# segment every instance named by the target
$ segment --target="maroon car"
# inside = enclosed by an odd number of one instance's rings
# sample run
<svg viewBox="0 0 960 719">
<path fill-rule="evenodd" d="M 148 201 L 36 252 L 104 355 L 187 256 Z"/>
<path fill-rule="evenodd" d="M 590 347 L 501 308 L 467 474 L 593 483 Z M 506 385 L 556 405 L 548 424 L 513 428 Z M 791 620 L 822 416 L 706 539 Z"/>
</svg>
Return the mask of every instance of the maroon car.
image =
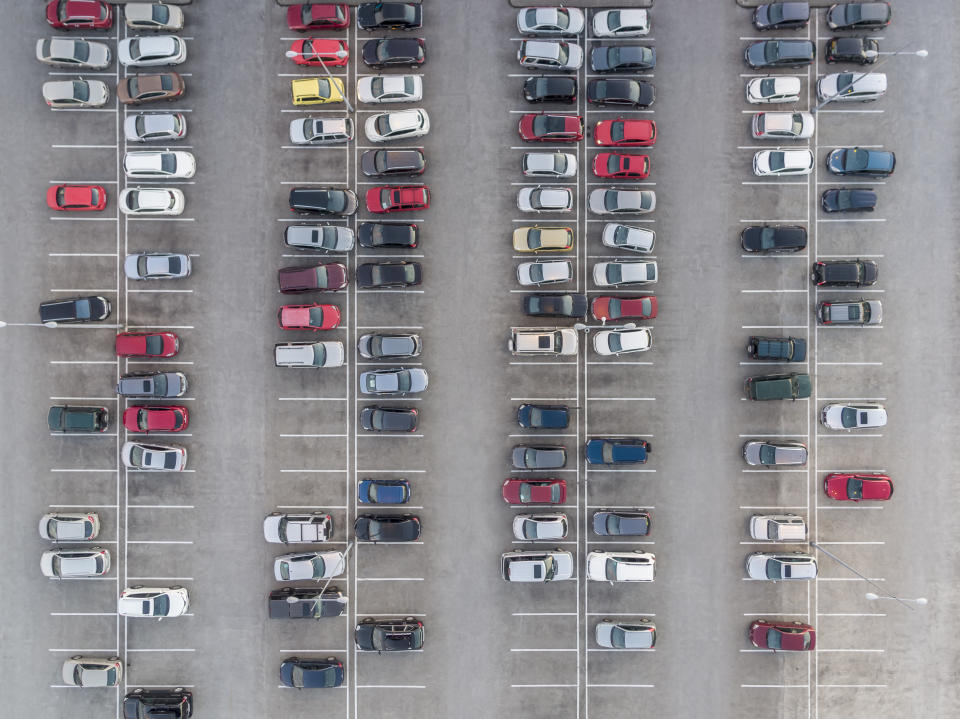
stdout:
<svg viewBox="0 0 960 719">
<path fill-rule="evenodd" d="M 658 306 L 657 297 L 650 295 L 636 297 L 600 296 L 594 299 L 591 306 L 591 311 L 595 320 L 602 321 L 628 318 L 639 319 L 656 319 Z"/>
<path fill-rule="evenodd" d="M 97 0 L 51 0 L 46 6 L 46 15 L 47 21 L 52 27 L 63 30 L 78 29 L 107 29 L 111 27 L 113 22 L 113 13 L 111 5 Z"/>
<path fill-rule="evenodd" d="M 800 622 L 773 622 L 765 620 L 755 620 L 749 626 L 749 638 L 752 644 L 757 648 L 785 651 L 814 651 L 816 643 L 816 635 L 814 627 Z"/>
<path fill-rule="evenodd" d="M 345 265 L 338 263 L 322 263 L 317 265 L 289 267 L 281 268 L 278 272 L 279 288 L 281 293 L 293 294 L 314 291 L 334 291 L 342 289 L 347 285 L 347 274 Z"/>
<path fill-rule="evenodd" d="M 832 499 L 844 501 L 855 501 L 868 500 L 881 501 L 890 499 L 893 493 L 893 482 L 888 476 L 881 474 L 861 474 L 831 473 L 824 478 L 824 492 Z"/>
<path fill-rule="evenodd" d="M 542 479 L 538 480 L 514 478 L 509 478 L 502 484 L 502 496 L 505 502 L 512 505 L 521 504 L 562 504 L 566 498 L 566 482 L 561 479 Z"/>
<path fill-rule="evenodd" d="M 315 29 L 338 29 L 347 27 L 349 23 L 349 7 L 345 4 L 304 4 L 288 6 L 287 15 L 289 29 L 302 32 Z"/>
<path fill-rule="evenodd" d="M 115 348 L 117 356 L 122 357 L 138 356 L 143 357 L 173 357 L 179 350 L 179 338 L 174 332 L 124 332 L 116 335 Z"/>
<path fill-rule="evenodd" d="M 522 116 L 519 125 L 519 134 L 523 140 L 530 141 L 576 142 L 583 138 L 584 121 L 582 116 L 562 114 L 534 113 L 529 113 Z"/>
</svg>

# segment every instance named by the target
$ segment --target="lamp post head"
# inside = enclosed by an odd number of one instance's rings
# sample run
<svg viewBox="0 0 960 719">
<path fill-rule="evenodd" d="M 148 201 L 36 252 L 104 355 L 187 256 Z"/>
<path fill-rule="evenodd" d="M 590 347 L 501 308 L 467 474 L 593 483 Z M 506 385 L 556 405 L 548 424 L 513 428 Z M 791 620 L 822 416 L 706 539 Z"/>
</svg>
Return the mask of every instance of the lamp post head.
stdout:
<svg viewBox="0 0 960 719">
<path fill-rule="evenodd" d="M 58 323 L 55 321 L 48 321 L 43 323 L 43 326 L 49 328 L 54 328 L 58 326 Z"/>
<path fill-rule="evenodd" d="M 869 600 L 877 600 L 880 598 L 877 594 L 870 592 L 869 592 L 865 594 L 865 598 Z"/>
<path fill-rule="evenodd" d="M 291 59 L 295 58 L 301 54 L 297 52 L 292 50 L 289 50 L 284 53 L 287 58 L 291 58 Z"/>
<path fill-rule="evenodd" d="M 927 57 L 929 53 L 928 54 L 928 50 L 922 49 L 918 51 L 917 50 L 916 55 L 920 57 Z"/>
<path fill-rule="evenodd" d="M 923 597 L 921 597 L 916 599 L 916 603 L 921 606 L 924 606 L 928 604 L 928 600 Z"/>
</svg>

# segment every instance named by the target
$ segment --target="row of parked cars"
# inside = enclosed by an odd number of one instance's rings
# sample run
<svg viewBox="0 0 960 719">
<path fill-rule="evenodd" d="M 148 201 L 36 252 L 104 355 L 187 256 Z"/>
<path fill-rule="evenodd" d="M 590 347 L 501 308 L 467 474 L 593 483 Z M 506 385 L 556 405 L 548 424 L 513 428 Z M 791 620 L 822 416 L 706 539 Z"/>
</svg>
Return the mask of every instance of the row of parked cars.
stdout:
<svg viewBox="0 0 960 719">
<path fill-rule="evenodd" d="M 748 555 L 745 569 L 750 580 L 813 580 L 818 574 L 817 558 L 808 552 L 762 551 Z M 816 646 L 816 628 L 806 623 L 760 618 L 750 624 L 747 635 L 754 646 L 777 651 L 813 651 Z M 845 72 L 824 75 L 816 83 L 820 103 L 876 100 L 886 92 L 886 77 L 880 73 Z M 896 161 L 894 153 L 860 147 L 836 148 L 826 158 L 826 168 L 833 176 L 886 177 L 893 173 Z M 811 111 L 760 111 L 753 116 L 750 133 L 755 140 L 803 141 L 815 135 L 815 116 Z M 879 266 L 875 261 L 856 258 L 813 262 L 810 279 L 817 288 L 864 288 L 877 282 Z M 829 498 L 841 501 L 886 500 L 893 494 L 893 483 L 887 475 L 832 471 L 824 477 L 823 491 Z M 811 64 L 817 55 L 814 42 L 783 38 L 752 43 L 745 51 L 746 63 L 754 68 L 799 67 Z M 748 254 L 778 254 L 807 250 L 806 227 L 767 224 L 747 227 L 741 232 L 741 248 Z M 808 449 L 802 442 L 777 439 L 747 439 L 741 450 L 746 465 L 770 469 L 807 465 Z M 827 430 L 848 431 L 885 426 L 888 417 L 882 404 L 870 402 L 840 402 L 823 405 L 818 418 Z M 839 3 L 826 10 L 826 24 L 834 31 L 877 30 L 890 22 L 890 8 L 887 2 Z M 810 374 L 791 372 L 748 377 L 743 388 L 750 400 L 806 399 L 812 395 Z M 817 302 L 816 317 L 821 325 L 871 325 L 882 321 L 881 301 L 844 298 Z M 804 518 L 793 514 L 753 515 L 748 526 L 751 539 L 779 544 L 807 542 L 807 527 Z M 802 175 L 811 173 L 815 160 L 812 150 L 779 148 L 755 153 L 753 165 L 755 175 Z M 751 336 L 745 348 L 751 360 L 781 364 L 807 361 L 807 344 L 804 338 Z M 774 2 L 756 7 L 752 18 L 758 31 L 804 29 L 811 19 L 808 2 Z M 747 101 L 753 104 L 787 105 L 799 101 L 802 78 L 775 75 L 749 79 L 746 90 Z M 878 42 L 870 37 L 837 36 L 826 42 L 825 60 L 829 63 L 871 64 L 878 59 Z M 870 188 L 828 188 L 820 198 L 824 212 L 873 211 L 877 197 Z"/>
</svg>

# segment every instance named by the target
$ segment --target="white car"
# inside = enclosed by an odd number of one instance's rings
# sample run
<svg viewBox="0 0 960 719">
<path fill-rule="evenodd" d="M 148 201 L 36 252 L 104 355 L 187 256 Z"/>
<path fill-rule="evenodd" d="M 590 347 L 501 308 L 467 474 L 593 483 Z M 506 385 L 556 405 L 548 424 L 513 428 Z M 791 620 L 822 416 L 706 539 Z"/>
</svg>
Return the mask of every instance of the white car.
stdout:
<svg viewBox="0 0 960 719">
<path fill-rule="evenodd" d="M 806 541 L 806 523 L 802 517 L 791 514 L 784 515 L 753 515 L 750 520 L 750 535 L 752 539 L 777 542 Z"/>
<path fill-rule="evenodd" d="M 181 279 L 190 275 L 191 269 L 191 264 L 189 256 L 185 254 L 158 252 L 142 252 L 129 254 L 125 257 L 124 270 L 126 277 L 133 280 Z"/>
<path fill-rule="evenodd" d="M 514 517 L 512 525 L 514 535 L 517 540 L 558 540 L 566 537 L 568 529 L 568 524 L 566 515 L 562 513 L 554 514 L 519 514 Z"/>
<path fill-rule="evenodd" d="M 658 269 L 656 261 L 641 261 L 622 261 L 600 262 L 595 264 L 593 270 L 593 278 L 596 285 L 602 287 L 611 287 L 632 284 L 651 284 L 658 281 Z"/>
<path fill-rule="evenodd" d="M 327 579 L 341 575 L 345 570 L 345 557 L 340 551 L 319 551 L 317 552 L 306 552 L 281 555 L 275 558 L 274 566 L 275 580 L 280 581 L 298 581 Z"/>
<path fill-rule="evenodd" d="M 519 10 L 517 17 L 517 28 L 520 33 L 529 36 L 568 36 L 578 35 L 583 29 L 585 24 L 583 12 L 577 8 L 569 7 L 532 7 Z"/>
<path fill-rule="evenodd" d="M 39 534 L 42 539 L 58 542 L 71 542 L 91 540 L 98 536 L 100 529 L 100 521 L 99 516 L 96 512 L 77 513 L 57 512 L 43 515 L 39 523 Z"/>
<path fill-rule="evenodd" d="M 887 77 L 885 73 L 848 73 L 825 74 L 817 83 L 817 94 L 820 101 L 830 100 L 834 102 L 863 101 L 873 101 L 885 95 L 887 90 Z"/>
<path fill-rule="evenodd" d="M 573 195 L 570 189 L 554 187 L 535 186 L 521 188 L 518 193 L 517 202 L 518 209 L 525 212 L 568 212 L 572 210 L 573 204 Z"/>
<path fill-rule="evenodd" d="M 124 156 L 123 165 L 126 176 L 136 178 L 185 179 L 194 177 L 196 167 L 196 162 L 193 153 L 182 151 L 165 151 L 161 152 L 143 151 L 127 152 Z"/>
<path fill-rule="evenodd" d="M 123 589 L 118 600 L 117 611 L 120 616 L 131 617 L 145 617 L 161 619 L 167 617 L 176 617 L 181 616 L 189 610 L 189 599 L 187 590 L 179 585 L 167 588 L 161 587 L 144 587 L 139 585 Z"/>
<path fill-rule="evenodd" d="M 643 618 L 634 623 L 615 622 L 609 619 L 604 619 L 597 624 L 595 630 L 595 640 L 599 647 L 617 649 L 632 649 L 637 650 L 654 648 L 656 638 L 656 628 L 650 619 Z"/>
<path fill-rule="evenodd" d="M 616 38 L 641 36 L 649 33 L 651 28 L 648 11 L 644 9 L 623 8 L 619 9 L 606 10 L 598 12 L 593 16 L 593 32 L 596 37 L 612 37 Z"/>
<path fill-rule="evenodd" d="M 121 191 L 119 199 L 120 210 L 125 214 L 152 215 L 179 215 L 183 213 L 185 204 L 184 194 L 181 190 L 174 188 L 128 188 Z"/>
<path fill-rule="evenodd" d="M 159 3 L 130 2 L 123 6 L 123 12 L 127 27 L 138 30 L 177 31 L 183 29 L 184 19 L 182 10 L 176 6 Z"/>
<path fill-rule="evenodd" d="M 102 70 L 109 66 L 111 59 L 110 48 L 104 43 L 61 37 L 53 37 L 49 39 L 38 39 L 36 46 L 36 57 L 38 61 L 54 66 L 79 69 Z"/>
<path fill-rule="evenodd" d="M 508 582 L 533 583 L 568 580 L 573 577 L 574 563 L 573 553 L 561 549 L 551 550 L 518 550 L 501 554 L 501 577 Z"/>
<path fill-rule="evenodd" d="M 608 247 L 642 253 L 651 253 L 654 247 L 656 236 L 654 231 L 642 228 L 615 223 L 605 223 L 602 233 L 602 244 Z"/>
<path fill-rule="evenodd" d="M 415 75 L 377 75 L 369 77 L 360 78 L 357 82 L 357 97 L 360 102 L 374 104 L 412 102 L 418 102 L 422 100 L 422 77 Z"/>
<path fill-rule="evenodd" d="M 801 78 L 793 76 L 773 76 L 769 77 L 755 78 L 748 81 L 746 87 L 746 98 L 749 103 L 756 104 L 791 103 L 799 101 L 801 87 Z"/>
<path fill-rule="evenodd" d="M 571 262 L 564 260 L 541 260 L 537 261 L 519 263 L 517 270 L 518 282 L 523 286 L 537 286 L 545 284 L 568 282 L 573 279 L 573 270 Z"/>
<path fill-rule="evenodd" d="M 353 249 L 355 242 L 355 232 L 350 228 L 345 226 L 331 224 L 329 225 L 289 225 L 284 232 L 284 242 L 286 246 L 298 249 L 331 252 L 347 252 Z"/>
<path fill-rule="evenodd" d="M 753 171 L 756 176 L 790 176 L 807 175 L 812 172 L 815 160 L 813 151 L 806 150 L 764 150 L 756 153 L 753 160 Z"/>
<path fill-rule="evenodd" d="M 156 445 L 129 441 L 124 443 L 121 449 L 121 460 L 126 468 L 147 471 L 181 471 L 186 468 L 187 458 L 186 448 L 176 445 Z"/>
<path fill-rule="evenodd" d="M 171 141 L 181 140 L 186 136 L 187 128 L 185 117 L 182 113 L 135 113 L 127 116 L 124 122 L 124 132 L 125 138 L 128 142 Z"/>
<path fill-rule="evenodd" d="M 187 53 L 185 44 L 181 38 L 171 35 L 158 35 L 156 36 L 142 36 L 123 39 L 118 44 L 118 59 L 122 65 L 130 67 L 141 67 L 170 66 L 184 63 Z"/>
<path fill-rule="evenodd" d="M 596 581 L 620 582 L 655 581 L 655 555 L 641 550 L 634 550 L 630 552 L 619 551 L 609 552 L 597 551 L 589 552 L 586 561 L 587 578 Z"/>
<path fill-rule="evenodd" d="M 523 154 L 522 165 L 523 176 L 568 178 L 576 176 L 578 167 L 576 158 L 573 154 L 558 152 L 528 152 Z"/>
<path fill-rule="evenodd" d="M 561 41 L 529 40 L 521 42 L 517 55 L 518 60 L 522 66 L 535 69 L 557 70 L 573 72 L 579 69 L 583 63 L 583 50 L 577 43 Z"/>
<path fill-rule="evenodd" d="M 289 139 L 294 144 L 339 144 L 348 142 L 354 138 L 354 128 L 353 121 L 350 117 L 338 118 L 318 118 L 308 117 L 291 121 L 289 128 Z"/>
<path fill-rule="evenodd" d="M 297 543 L 314 543 L 327 541 L 333 532 L 333 520 L 329 514 L 316 512 L 307 514 L 291 514 L 275 512 L 266 516 L 263 523 L 263 529 L 264 537 L 267 542 L 288 544 Z"/>
<path fill-rule="evenodd" d="M 887 423 L 887 413 L 883 404 L 873 403 L 847 404 L 834 403 L 825 405 L 821 411 L 820 418 L 823 425 L 829 429 L 844 430 L 884 427 Z"/>
<path fill-rule="evenodd" d="M 591 191 L 589 198 L 589 206 L 592 213 L 599 214 L 612 214 L 619 213 L 646 214 L 654 211 L 656 204 L 655 192 L 647 190 L 631 190 L 599 188 Z"/>
<path fill-rule="evenodd" d="M 327 341 L 325 342 L 295 342 L 275 344 L 275 365 L 279 367 L 302 368 L 334 368 L 342 366 L 344 362 L 344 351 L 342 341 Z"/>
<path fill-rule="evenodd" d="M 748 555 L 746 563 L 746 570 L 749 578 L 756 580 L 807 580 L 814 579 L 818 573 L 817 558 L 801 552 L 787 553 L 768 553 L 758 552 Z"/>
<path fill-rule="evenodd" d="M 752 120 L 751 130 L 753 138 L 774 140 L 787 139 L 804 139 L 812 137 L 814 132 L 815 122 L 813 115 L 807 112 L 761 112 L 755 114 Z"/>
<path fill-rule="evenodd" d="M 636 328 L 632 329 L 600 330 L 594 334 L 593 342 L 596 353 L 603 356 L 616 355 L 627 353 L 646 351 L 652 349 L 652 332 L 647 328 Z"/>
<path fill-rule="evenodd" d="M 110 94 L 106 84 L 98 80 L 89 80 L 77 79 L 75 80 L 51 81 L 43 83 L 42 92 L 46 104 L 52 108 L 90 108 L 101 107 L 109 101 Z"/>
<path fill-rule="evenodd" d="M 44 552 L 41 556 L 40 564 L 42 574 L 49 578 L 80 578 L 100 576 L 104 575 L 109 571 L 111 564 L 109 551 L 99 546 L 91 547 L 60 549 Z"/>
<path fill-rule="evenodd" d="M 365 133 L 370 142 L 383 142 L 416 138 L 428 134 L 430 127 L 429 117 L 426 111 L 422 109 L 412 109 L 383 113 L 371 116 L 365 122 Z"/>
<path fill-rule="evenodd" d="M 76 655 L 71 657 L 63 663 L 61 673 L 65 685 L 84 688 L 116 687 L 120 684 L 123 674 L 123 664 L 117 656 L 105 658 Z"/>
</svg>

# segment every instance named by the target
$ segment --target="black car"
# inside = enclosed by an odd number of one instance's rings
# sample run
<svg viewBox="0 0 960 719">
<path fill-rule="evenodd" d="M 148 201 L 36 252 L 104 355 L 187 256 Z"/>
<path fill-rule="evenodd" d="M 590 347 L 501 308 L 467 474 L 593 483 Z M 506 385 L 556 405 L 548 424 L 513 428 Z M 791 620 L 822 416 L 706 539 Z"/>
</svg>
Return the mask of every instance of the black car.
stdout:
<svg viewBox="0 0 960 719">
<path fill-rule="evenodd" d="M 524 99 L 529 103 L 556 102 L 571 104 L 577 101 L 577 80 L 571 77 L 547 76 L 531 76 L 524 82 L 522 90 Z"/>
<path fill-rule="evenodd" d="M 829 213 L 840 212 L 873 212 L 877 202 L 877 194 L 870 188 L 862 189 L 836 188 L 823 191 L 821 199 L 821 204 L 824 211 Z"/>
<path fill-rule="evenodd" d="M 396 66 L 404 66 L 415 67 L 421 65 L 425 62 L 425 41 L 420 38 L 386 38 L 369 40 L 364 43 L 361 53 L 363 61 L 366 65 L 375 68 L 380 68 Z"/>
<path fill-rule="evenodd" d="M 48 416 L 48 427 L 51 432 L 76 433 L 92 433 L 105 431 L 109 424 L 109 414 L 107 408 L 100 407 L 57 405 L 49 407 Z"/>
<path fill-rule="evenodd" d="M 875 261 L 855 259 L 856 260 L 839 260 L 823 261 L 814 263 L 811 274 L 812 281 L 819 286 L 850 287 L 860 287 L 872 285 L 877 281 L 878 273 L 878 265 Z"/>
<path fill-rule="evenodd" d="M 558 316 L 562 317 L 581 318 L 585 317 L 588 309 L 588 300 L 585 294 L 531 294 L 523 297 L 523 310 L 528 316 L 547 317 Z"/>
<path fill-rule="evenodd" d="M 378 620 L 369 617 L 364 619 L 356 625 L 355 634 L 355 641 L 357 649 L 364 651 L 372 651 L 383 652 L 421 650 L 424 643 L 424 630 L 423 623 L 412 617 Z"/>
<path fill-rule="evenodd" d="M 866 29 L 870 30 L 879 29 L 885 27 L 891 22 L 892 10 L 889 2 L 857 2 L 855 3 L 839 3 L 831 6 L 826 12 L 826 23 L 831 30 L 841 29 L 846 30 Z"/>
<path fill-rule="evenodd" d="M 422 6 L 418 3 L 388 2 L 368 2 L 357 5 L 356 15 L 358 26 L 365 30 L 412 30 L 422 27 Z"/>
<path fill-rule="evenodd" d="M 834 149 L 827 158 L 826 167 L 832 173 L 838 175 L 856 175 L 872 177 L 886 177 L 894 172 L 896 161 L 894 152 L 880 151 L 855 147 Z"/>
<path fill-rule="evenodd" d="M 651 70 L 655 68 L 656 62 L 656 56 L 655 49 L 647 46 L 631 45 L 613 45 L 615 46 L 598 47 L 592 50 L 590 59 L 592 70 L 599 73 L 618 72 L 633 72 Z"/>
<path fill-rule="evenodd" d="M 361 155 L 360 162 L 361 170 L 365 176 L 371 177 L 409 176 L 422 174 L 425 170 L 425 158 L 421 149 L 411 149 L 407 150 L 368 150 Z"/>
<path fill-rule="evenodd" d="M 418 247 L 419 229 L 416 224 L 408 223 L 393 223 L 365 222 L 360 224 L 357 231 L 357 241 L 364 248 L 407 248 L 412 249 Z"/>
<path fill-rule="evenodd" d="M 107 319 L 111 312 L 111 304 L 107 299 L 101 296 L 89 296 L 44 302 L 39 305 L 40 323 L 54 322 L 59 323 L 82 323 L 100 321 Z"/>
<path fill-rule="evenodd" d="M 756 8 L 753 15 L 753 23 L 755 28 L 760 31 L 788 29 L 800 29 L 806 27 L 809 21 L 810 10 L 808 2 L 774 2 L 761 5 Z"/>
<path fill-rule="evenodd" d="M 785 337 L 771 337 L 751 336 L 746 347 L 749 356 L 755 360 L 797 362 L 803 362 L 806 358 L 806 340 L 801 338 Z"/>
<path fill-rule="evenodd" d="M 617 79 L 596 79 L 588 81 L 587 92 L 587 102 L 600 105 L 613 104 L 644 108 L 652 105 L 655 99 L 655 88 L 652 84 L 629 79 L 615 78 Z"/>
<path fill-rule="evenodd" d="M 807 230 L 801 226 L 761 225 L 746 227 L 741 234 L 741 246 L 745 251 L 766 254 L 796 252 L 801 251 L 807 247 Z"/>
<path fill-rule="evenodd" d="M 319 619 L 326 617 L 338 617 L 346 610 L 347 599 L 338 588 L 329 587 L 321 592 L 320 587 L 285 587 L 281 589 L 271 591 L 268 598 L 268 616 L 272 619 L 305 618 Z"/>
<path fill-rule="evenodd" d="M 806 40 L 770 40 L 756 42 L 748 46 L 745 52 L 745 59 L 748 65 L 753 68 L 800 67 L 812 64 L 816 56 L 816 47 L 813 42 Z"/>
<path fill-rule="evenodd" d="M 651 522 L 650 513 L 638 510 L 621 510 L 611 511 L 596 511 L 593 516 L 593 529 L 596 534 L 602 536 L 646 536 L 650 534 Z"/>
<path fill-rule="evenodd" d="M 414 408 L 378 406 L 365 406 L 361 411 L 359 419 L 360 425 L 365 431 L 388 432 L 415 432 L 418 425 L 418 411 Z"/>
<path fill-rule="evenodd" d="M 160 688 L 152 689 L 138 688 L 126 694 L 123 701 L 123 719 L 183 719 L 187 719 L 192 716 L 192 693 L 185 688 Z"/>
<path fill-rule="evenodd" d="M 879 46 L 877 41 L 870 38 L 846 37 L 841 37 L 828 40 L 824 59 L 827 63 L 846 62 L 851 62 L 863 65 L 875 63 L 879 57 Z"/>
<path fill-rule="evenodd" d="M 399 542 L 416 541 L 421 535 L 421 524 L 419 518 L 410 514 L 395 515 L 381 514 L 362 514 L 356 519 L 354 527 L 356 538 L 361 541 L 382 542 Z"/>
<path fill-rule="evenodd" d="M 356 274 L 357 286 L 361 288 L 379 288 L 402 287 L 419 285 L 422 280 L 422 271 L 421 264 L 417 262 L 397 261 L 374 263 L 364 263 L 357 267 Z"/>
<path fill-rule="evenodd" d="M 303 659 L 296 657 L 290 657 L 283 661 L 280 667 L 280 680 L 284 686 L 294 688 L 335 688 L 342 685 L 344 676 L 342 663 L 335 657 L 330 656 L 324 659 Z"/>
<path fill-rule="evenodd" d="M 564 405 L 545 405 L 523 404 L 518 407 L 517 416 L 517 421 L 520 427 L 527 429 L 566 429 L 569 424 L 569 408 Z"/>
<path fill-rule="evenodd" d="M 289 193 L 289 205 L 291 210 L 296 212 L 346 216 L 354 213 L 357 208 L 357 199 L 355 194 L 350 190 L 330 188 L 292 188 Z"/>
</svg>

